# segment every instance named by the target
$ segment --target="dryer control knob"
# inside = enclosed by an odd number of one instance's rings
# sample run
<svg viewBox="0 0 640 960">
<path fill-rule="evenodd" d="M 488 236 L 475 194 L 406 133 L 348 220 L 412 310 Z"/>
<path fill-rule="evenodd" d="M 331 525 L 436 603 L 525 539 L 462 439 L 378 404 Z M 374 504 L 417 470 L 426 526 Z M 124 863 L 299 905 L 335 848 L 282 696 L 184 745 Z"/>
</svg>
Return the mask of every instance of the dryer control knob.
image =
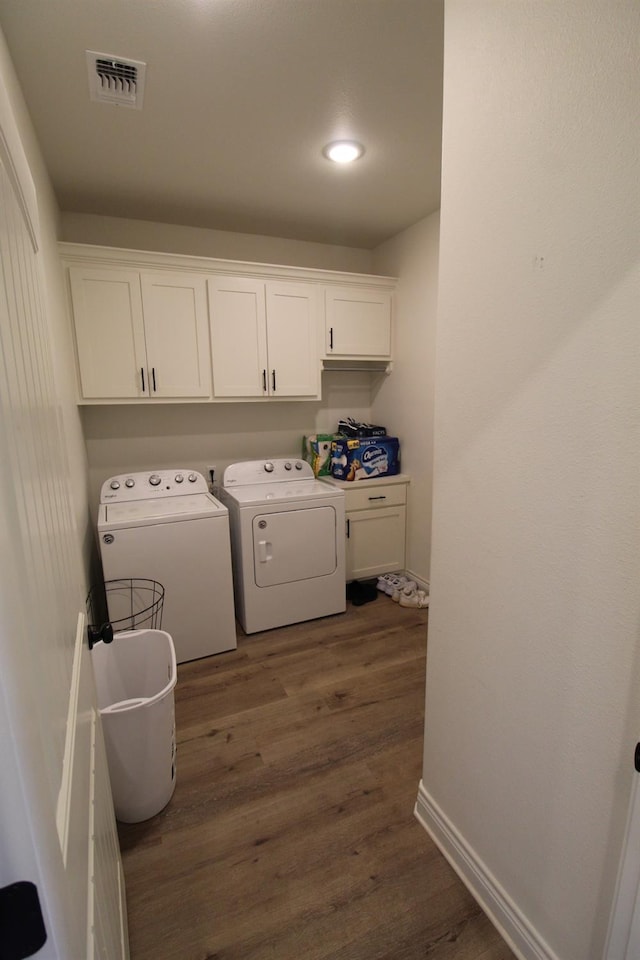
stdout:
<svg viewBox="0 0 640 960">
<path fill-rule="evenodd" d="M 272 462 L 268 461 L 264 464 L 264 470 L 269 473 L 272 473 L 274 470 L 274 465 Z"/>
<path fill-rule="evenodd" d="M 118 490 L 120 487 L 120 482 L 117 480 L 112 480 L 110 484 L 110 488 L 113 490 Z"/>
<path fill-rule="evenodd" d="M 135 485 L 135 480 L 132 478 L 127 478 L 125 482 L 125 486 L 128 488 L 133 488 Z"/>
<path fill-rule="evenodd" d="M 189 482 L 194 483 L 196 482 L 198 478 L 197 474 L 193 473 L 191 473 L 188 477 Z"/>
<path fill-rule="evenodd" d="M 152 474 L 149 478 L 149 484 L 155 487 L 156 486 L 160 485 L 161 481 L 161 477 L 160 476 L 156 474 Z"/>
<path fill-rule="evenodd" d="M 299 460 L 295 465 L 296 470 L 300 471 L 301 470 L 303 469 L 303 465 Z"/>
<path fill-rule="evenodd" d="M 290 471 L 291 471 L 292 467 L 291 463 L 287 461 L 284 465 L 285 470 Z"/>
<path fill-rule="evenodd" d="M 175 479 L 175 482 L 179 484 L 183 482 L 185 477 L 181 474 L 177 474 L 174 479 Z"/>
</svg>

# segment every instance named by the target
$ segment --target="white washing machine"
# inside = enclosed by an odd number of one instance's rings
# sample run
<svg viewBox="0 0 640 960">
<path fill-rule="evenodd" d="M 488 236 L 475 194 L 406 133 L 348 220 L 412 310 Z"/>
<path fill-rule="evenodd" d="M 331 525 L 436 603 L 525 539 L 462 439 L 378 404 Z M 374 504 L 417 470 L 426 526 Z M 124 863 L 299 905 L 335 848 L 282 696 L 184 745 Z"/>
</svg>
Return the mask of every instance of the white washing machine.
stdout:
<svg viewBox="0 0 640 960">
<path fill-rule="evenodd" d="M 218 496 L 229 508 L 237 618 L 247 634 L 342 612 L 346 610 L 345 553 L 345 512 L 343 491 L 315 478 L 310 464 L 294 458 L 234 463 L 225 469 Z"/>
<path fill-rule="evenodd" d="M 174 469 L 149 473 L 132 473 L 110 478 L 102 485 L 98 521 L 98 533 L 105 581 L 125 578 L 144 578 L 159 581 L 165 590 L 162 626 L 173 637 L 178 663 L 237 648 L 234 608 L 228 509 L 210 494 L 204 477 L 195 471 Z M 119 619 L 110 608 L 110 619 Z"/>
</svg>

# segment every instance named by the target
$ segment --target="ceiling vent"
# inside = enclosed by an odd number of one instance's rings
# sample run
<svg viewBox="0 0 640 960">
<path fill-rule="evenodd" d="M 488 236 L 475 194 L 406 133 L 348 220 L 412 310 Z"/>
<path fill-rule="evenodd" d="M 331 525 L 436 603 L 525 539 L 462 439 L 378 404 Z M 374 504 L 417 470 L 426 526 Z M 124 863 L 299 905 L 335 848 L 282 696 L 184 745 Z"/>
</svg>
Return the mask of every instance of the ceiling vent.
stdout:
<svg viewBox="0 0 640 960">
<path fill-rule="evenodd" d="M 140 61 L 130 60 L 92 51 L 86 51 L 89 76 L 90 99 L 96 101 L 138 109 L 142 109 L 146 64 Z"/>
</svg>

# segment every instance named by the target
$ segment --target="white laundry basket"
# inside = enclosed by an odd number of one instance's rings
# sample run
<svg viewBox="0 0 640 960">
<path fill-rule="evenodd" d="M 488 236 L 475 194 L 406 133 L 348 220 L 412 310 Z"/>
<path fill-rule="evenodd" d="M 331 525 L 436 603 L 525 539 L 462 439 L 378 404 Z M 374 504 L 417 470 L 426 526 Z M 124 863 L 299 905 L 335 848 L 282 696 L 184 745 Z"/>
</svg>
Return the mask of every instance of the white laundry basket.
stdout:
<svg viewBox="0 0 640 960">
<path fill-rule="evenodd" d="M 125 823 L 140 822 L 153 816 L 164 808 L 173 794 L 176 780 L 174 687 L 177 679 L 176 657 L 172 637 L 163 630 L 146 629 L 115 633 L 111 643 L 98 642 L 93 645 L 92 654 L 100 715 L 102 719 L 116 818 Z"/>
</svg>

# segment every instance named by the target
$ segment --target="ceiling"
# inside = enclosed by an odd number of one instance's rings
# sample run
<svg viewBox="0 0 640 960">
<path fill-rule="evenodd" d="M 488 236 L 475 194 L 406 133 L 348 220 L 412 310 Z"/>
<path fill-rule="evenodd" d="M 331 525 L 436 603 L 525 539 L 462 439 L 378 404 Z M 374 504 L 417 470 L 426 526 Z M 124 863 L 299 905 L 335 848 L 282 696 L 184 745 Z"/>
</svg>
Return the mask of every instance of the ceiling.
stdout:
<svg viewBox="0 0 640 960">
<path fill-rule="evenodd" d="M 442 94 L 443 0 L 90 0 L 0 0 L 0 20 L 62 210 L 106 215 L 372 248 L 439 207 Z M 86 49 L 147 63 L 143 110 L 90 101 Z M 326 161 L 321 152 L 327 141 L 352 137 L 365 145 L 365 156 L 352 165 L 340 166 Z"/>
</svg>

